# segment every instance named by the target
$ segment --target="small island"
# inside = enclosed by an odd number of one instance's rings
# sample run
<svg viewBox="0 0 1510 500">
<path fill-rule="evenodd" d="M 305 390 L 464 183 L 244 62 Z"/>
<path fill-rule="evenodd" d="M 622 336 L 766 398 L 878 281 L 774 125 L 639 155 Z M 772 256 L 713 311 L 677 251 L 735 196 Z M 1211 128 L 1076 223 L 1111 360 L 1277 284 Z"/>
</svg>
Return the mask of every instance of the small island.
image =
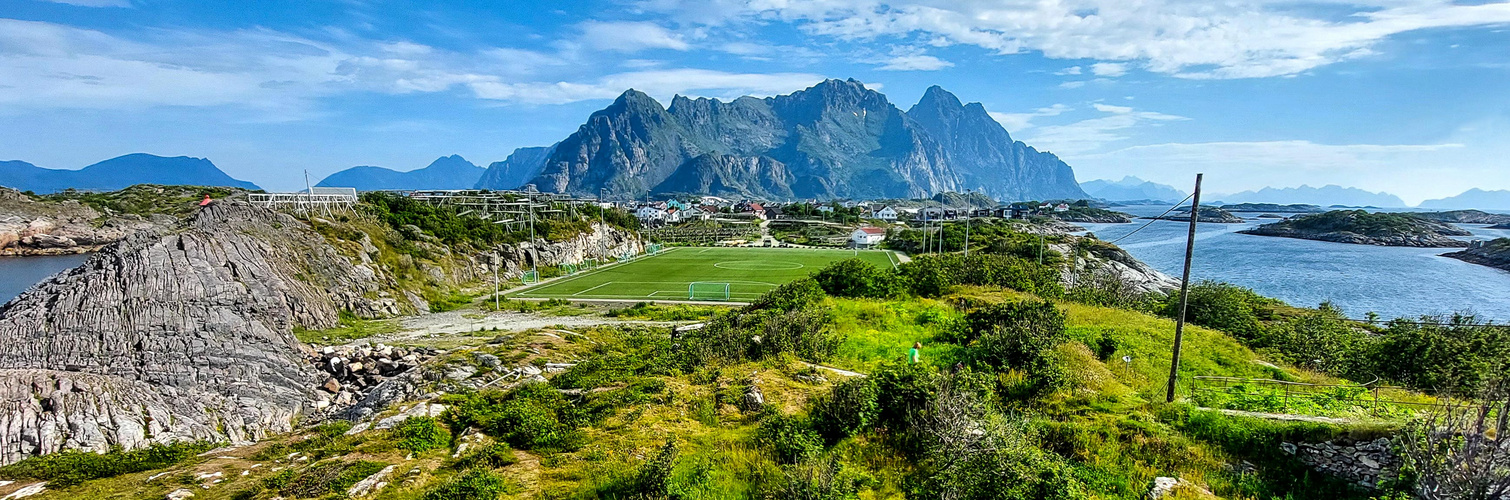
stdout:
<svg viewBox="0 0 1510 500">
<path fill-rule="evenodd" d="M 1461 260 L 1472 263 L 1510 271 L 1510 238 L 1500 238 L 1485 242 L 1475 242 L 1465 250 L 1444 254 L 1444 256 Z"/>
<path fill-rule="evenodd" d="M 1510 215 L 1490 213 L 1478 210 L 1453 210 L 1449 211 L 1413 213 L 1407 214 L 1435 221 L 1462 224 L 1488 224 L 1504 226 L 1510 226 Z"/>
<path fill-rule="evenodd" d="M 1278 213 L 1320 213 L 1327 210 L 1317 205 L 1301 204 L 1253 203 L 1239 203 L 1237 204 L 1229 204 L 1220 206 L 1222 209 L 1230 212 L 1255 212 Z"/>
<path fill-rule="evenodd" d="M 1499 224 L 1492 226 L 1489 227 L 1489 229 L 1510 229 L 1510 223 L 1505 223 L 1503 224 Z"/>
<path fill-rule="evenodd" d="M 1362 210 L 1339 210 L 1318 214 L 1306 215 L 1241 231 L 1242 234 L 1293 238 L 1354 244 L 1418 247 L 1467 247 L 1470 243 L 1452 238 L 1452 236 L 1470 236 L 1471 233 L 1448 223 L 1417 217 L 1412 214 L 1372 213 Z"/>
<path fill-rule="evenodd" d="M 1246 221 L 1242 218 L 1237 216 L 1221 208 L 1201 206 L 1198 222 L 1203 223 L 1241 223 Z M 1154 219 L 1184 222 L 1190 222 L 1189 207 L 1182 209 L 1177 213 L 1161 217 L 1145 217 L 1149 219 Z"/>
<path fill-rule="evenodd" d="M 1051 218 L 1064 222 L 1077 223 L 1130 223 L 1134 221 L 1132 216 L 1125 213 L 1077 204 L 1070 205 L 1068 210 L 1063 212 L 1053 212 L 1046 215 Z"/>
</svg>

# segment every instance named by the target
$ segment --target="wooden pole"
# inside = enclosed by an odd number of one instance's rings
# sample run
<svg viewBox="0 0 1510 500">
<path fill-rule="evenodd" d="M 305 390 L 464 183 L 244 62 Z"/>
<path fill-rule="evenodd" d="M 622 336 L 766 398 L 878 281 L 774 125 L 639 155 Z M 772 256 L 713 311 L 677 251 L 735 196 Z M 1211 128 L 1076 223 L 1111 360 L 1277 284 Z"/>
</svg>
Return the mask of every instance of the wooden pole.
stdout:
<svg viewBox="0 0 1510 500">
<path fill-rule="evenodd" d="M 1203 174 L 1198 173 L 1196 178 L 1185 257 L 1180 295 L 1180 306 L 1173 345 L 1170 376 L 1168 380 L 1166 402 L 1174 402 L 1180 360 L 1183 331 L 1185 325 L 1188 302 L 1188 293 L 1193 252 L 1199 215 L 1200 193 Z"/>
</svg>

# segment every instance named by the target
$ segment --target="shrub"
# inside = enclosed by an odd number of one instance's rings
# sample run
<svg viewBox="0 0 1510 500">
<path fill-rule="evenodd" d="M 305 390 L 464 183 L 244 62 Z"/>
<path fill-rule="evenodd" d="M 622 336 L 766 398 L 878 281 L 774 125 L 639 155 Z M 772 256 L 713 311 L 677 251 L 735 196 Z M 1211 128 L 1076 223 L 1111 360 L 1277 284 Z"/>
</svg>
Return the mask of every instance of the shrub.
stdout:
<svg viewBox="0 0 1510 500">
<path fill-rule="evenodd" d="M 788 311 L 801 309 L 820 302 L 824 299 L 825 293 L 817 281 L 811 278 L 802 278 L 782 285 L 763 295 L 744 308 L 743 312 L 751 312 L 761 310 Z"/>
<path fill-rule="evenodd" d="M 1249 289 L 1225 283 L 1205 281 L 1190 287 L 1186 318 L 1188 322 L 1205 327 L 1220 330 L 1246 341 L 1252 341 L 1258 337 L 1262 328 L 1259 313 L 1278 304 L 1277 300 L 1261 296 Z M 1172 318 L 1179 317 L 1180 293 L 1175 293 L 1166 298 L 1161 308 L 1161 313 Z"/>
<path fill-rule="evenodd" d="M 1457 394 L 1478 394 L 1485 386 L 1485 382 L 1510 367 L 1510 329 L 1502 326 L 1485 326 L 1472 316 L 1457 315 L 1452 317 L 1428 317 L 1419 322 L 1399 320 L 1390 323 L 1386 331 L 1370 347 L 1367 364 L 1380 376 L 1421 390 Z"/>
<path fill-rule="evenodd" d="M 937 373 L 922 364 L 890 363 L 883 366 L 869 377 L 874 380 L 877 395 L 878 421 L 882 425 L 899 430 L 905 428 L 911 416 L 927 409 L 934 397 L 937 386 Z"/>
<path fill-rule="evenodd" d="M 899 267 L 898 271 L 910 285 L 912 294 L 924 297 L 937 297 L 948 293 L 949 289 L 957 285 L 994 286 L 1036 294 L 1043 297 L 1056 297 L 1063 294 L 1063 288 L 1059 281 L 1059 272 L 1051 266 L 1039 264 L 1013 256 L 978 253 L 967 256 L 954 254 L 921 256 Z"/>
<path fill-rule="evenodd" d="M 30 479 L 46 481 L 54 488 L 66 488 L 85 481 L 168 467 L 194 458 L 198 454 L 213 448 L 216 444 L 208 442 L 180 442 L 169 444 L 154 444 L 144 448 L 127 451 L 117 447 L 104 454 L 85 451 L 71 450 L 33 457 L 0 468 L 0 477 L 12 479 Z"/>
<path fill-rule="evenodd" d="M 815 400 L 809 405 L 813 428 L 831 444 L 863 431 L 876 424 L 880 417 L 879 397 L 875 382 L 868 378 L 851 378 L 834 385 L 830 393 Z"/>
<path fill-rule="evenodd" d="M 842 464 L 837 459 L 825 461 L 811 461 L 799 464 L 783 466 L 781 479 L 775 488 L 767 497 L 774 498 L 816 500 L 845 500 L 854 498 L 858 490 L 858 481 L 851 474 L 847 474 Z"/>
<path fill-rule="evenodd" d="M 580 444 L 581 437 L 578 428 L 584 420 L 582 413 L 561 394 L 545 383 L 529 383 L 507 392 L 490 391 L 464 396 L 454 396 L 445 400 L 454 405 L 441 417 L 451 429 L 476 428 L 517 448 L 536 450 L 556 450 L 571 449 Z"/>
<path fill-rule="evenodd" d="M 822 440 L 807 422 L 800 418 L 773 412 L 762 419 L 755 435 L 758 444 L 771 451 L 779 462 L 788 464 L 797 463 L 816 455 L 823 450 Z"/>
<path fill-rule="evenodd" d="M 890 269 L 882 270 L 860 259 L 846 259 L 827 266 L 812 276 L 827 294 L 838 297 L 885 298 L 901 295 L 906 292 L 906 285 L 899 280 L 897 274 Z"/>
<path fill-rule="evenodd" d="M 1264 328 L 1252 344 L 1293 365 L 1350 376 L 1362 376 L 1364 381 L 1371 379 L 1365 372 L 1373 371 L 1360 366 L 1363 347 L 1368 340 L 1365 333 L 1356 330 L 1349 324 L 1341 311 L 1324 302 L 1318 309 L 1305 311 L 1283 322 Z"/>
<path fill-rule="evenodd" d="M 317 497 L 334 492 L 344 493 L 350 486 L 382 470 L 386 465 L 381 463 L 368 461 L 343 461 L 333 460 L 316 464 L 296 473 L 270 477 L 263 483 L 283 496 L 296 497 Z M 273 477 L 279 478 L 274 482 Z"/>
<path fill-rule="evenodd" d="M 394 431 L 394 436 L 399 439 L 398 448 L 417 453 L 435 449 L 448 448 L 451 437 L 451 433 L 434 418 L 426 416 L 405 419 Z"/>
<path fill-rule="evenodd" d="M 1065 314 L 1051 303 L 1039 301 L 1024 301 L 989 305 L 969 312 L 965 316 L 965 330 L 956 342 L 968 346 L 970 359 L 977 363 L 997 368 L 1037 369 L 1044 364 L 1049 352 L 1065 341 Z"/>
<path fill-rule="evenodd" d="M 489 470 L 483 469 L 471 469 L 426 491 L 420 499 L 425 500 L 490 500 L 498 498 L 510 490 L 510 486 L 503 477 Z"/>
<path fill-rule="evenodd" d="M 832 318 L 827 312 L 816 307 L 826 296 L 815 280 L 806 278 L 779 287 L 763 296 L 750 306 L 715 317 L 703 328 L 685 333 L 681 340 L 684 365 L 689 369 L 715 362 L 734 362 L 763 359 L 786 353 L 812 361 L 823 361 L 832 355 L 845 338 L 831 327 Z"/>
<path fill-rule="evenodd" d="M 451 465 L 453 469 L 464 470 L 475 468 L 496 468 L 503 467 L 517 463 L 518 459 L 514 456 L 514 450 L 505 443 L 494 443 L 477 449 L 457 459 Z"/>
</svg>

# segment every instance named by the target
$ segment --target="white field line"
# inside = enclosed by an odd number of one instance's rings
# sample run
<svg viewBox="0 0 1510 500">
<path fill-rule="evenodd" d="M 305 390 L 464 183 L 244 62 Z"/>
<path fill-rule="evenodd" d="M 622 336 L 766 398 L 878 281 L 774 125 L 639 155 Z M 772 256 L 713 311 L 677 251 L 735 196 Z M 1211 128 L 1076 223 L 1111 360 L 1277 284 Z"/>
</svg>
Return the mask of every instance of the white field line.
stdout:
<svg viewBox="0 0 1510 500">
<path fill-rule="evenodd" d="M 571 295 L 576 296 L 581 295 L 587 292 L 615 283 L 614 281 L 608 281 L 599 285 L 577 292 Z"/>
</svg>

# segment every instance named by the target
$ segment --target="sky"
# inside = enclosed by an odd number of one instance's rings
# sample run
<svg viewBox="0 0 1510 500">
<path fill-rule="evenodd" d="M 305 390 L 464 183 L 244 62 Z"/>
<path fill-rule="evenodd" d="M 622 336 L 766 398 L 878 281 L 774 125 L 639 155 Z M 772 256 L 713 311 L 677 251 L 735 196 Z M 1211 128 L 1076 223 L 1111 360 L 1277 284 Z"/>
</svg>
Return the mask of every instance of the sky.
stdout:
<svg viewBox="0 0 1510 500">
<path fill-rule="evenodd" d="M 275 190 L 290 190 L 352 165 L 375 165 L 406 171 L 443 156 L 457 153 L 482 166 L 503 159 L 515 148 L 558 142 L 628 87 L 643 90 L 666 104 L 674 94 L 722 98 L 785 94 L 830 78 L 858 78 L 906 110 L 932 85 L 941 85 L 967 102 L 981 102 L 1016 139 L 1060 155 L 1085 180 L 1131 175 L 1188 189 L 1196 172 L 1206 173 L 1206 189 L 1224 194 L 1259 187 L 1337 184 L 1393 193 L 1412 203 L 1456 194 L 1470 188 L 1510 189 L 1510 2 L 1428 0 L 1291 1 L 1287 0 L 625 0 L 543 2 L 311 0 L 228 2 L 157 0 L 0 0 L 0 157 L 69 170 L 130 152 L 207 157 L 233 176 Z"/>
</svg>

